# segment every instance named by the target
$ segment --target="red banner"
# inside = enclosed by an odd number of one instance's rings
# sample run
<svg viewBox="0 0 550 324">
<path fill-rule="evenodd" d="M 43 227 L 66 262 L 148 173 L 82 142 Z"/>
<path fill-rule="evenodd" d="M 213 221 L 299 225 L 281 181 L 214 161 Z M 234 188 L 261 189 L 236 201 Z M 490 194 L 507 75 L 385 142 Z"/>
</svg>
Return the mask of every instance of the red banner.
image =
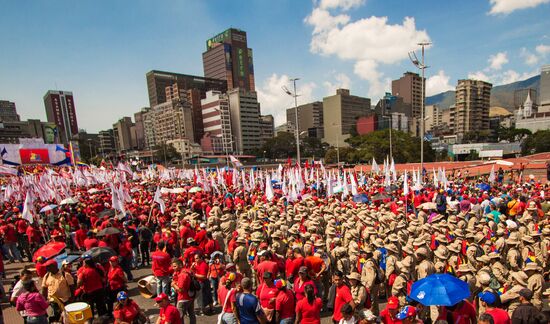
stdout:
<svg viewBox="0 0 550 324">
<path fill-rule="evenodd" d="M 21 159 L 21 164 L 49 164 L 50 162 L 48 149 L 38 148 L 36 149 L 20 149 L 19 151 Z"/>
</svg>

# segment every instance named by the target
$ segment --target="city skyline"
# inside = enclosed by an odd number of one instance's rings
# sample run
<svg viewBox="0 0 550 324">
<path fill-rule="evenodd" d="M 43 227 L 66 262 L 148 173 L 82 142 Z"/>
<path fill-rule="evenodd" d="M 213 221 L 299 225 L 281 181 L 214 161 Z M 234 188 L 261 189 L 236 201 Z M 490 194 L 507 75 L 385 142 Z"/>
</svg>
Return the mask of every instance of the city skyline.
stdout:
<svg viewBox="0 0 550 324">
<path fill-rule="evenodd" d="M 298 77 L 299 104 L 305 104 L 332 94 L 337 87 L 349 88 L 356 95 L 368 97 L 375 102 L 391 89 L 390 80 L 397 79 L 406 71 L 417 72 L 408 59 L 407 52 L 415 48 L 418 41 L 430 40 L 434 44 L 427 52 L 427 95 L 455 88 L 458 79 L 472 77 L 491 82 L 495 85 L 521 80 L 539 73 L 541 65 L 550 62 L 550 22 L 542 18 L 550 7 L 550 0 L 520 1 L 491 0 L 441 4 L 435 1 L 412 3 L 400 1 L 327 0 L 298 2 L 289 0 L 274 3 L 235 1 L 228 3 L 220 1 L 146 2 L 132 3 L 132 10 L 125 10 L 130 2 L 75 3 L 63 1 L 53 3 L 4 3 L 6 17 L 0 21 L 0 27 L 13 32 L 1 34 L 0 38 L 7 46 L 0 61 L 0 79 L 1 99 L 15 102 L 22 119 L 35 118 L 46 120 L 42 96 L 48 90 L 67 90 L 73 92 L 80 127 L 91 133 L 110 128 L 114 122 L 125 116 L 132 116 L 143 107 L 149 106 L 145 74 L 153 69 L 193 75 L 203 75 L 202 55 L 206 40 L 231 27 L 247 31 L 248 45 L 254 52 L 254 70 L 256 87 L 263 114 L 274 114 L 276 126 L 285 120 L 286 109 L 293 106 L 292 99 L 281 90 L 290 77 Z"/>
</svg>

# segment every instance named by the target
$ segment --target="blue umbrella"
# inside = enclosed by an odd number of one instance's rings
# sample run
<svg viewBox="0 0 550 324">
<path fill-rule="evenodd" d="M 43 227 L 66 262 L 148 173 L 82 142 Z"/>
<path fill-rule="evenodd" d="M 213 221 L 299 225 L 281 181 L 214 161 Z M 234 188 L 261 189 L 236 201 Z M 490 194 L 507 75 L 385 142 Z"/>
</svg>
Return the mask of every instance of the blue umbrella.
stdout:
<svg viewBox="0 0 550 324">
<path fill-rule="evenodd" d="M 367 203 L 369 200 L 367 195 L 365 194 L 357 194 L 353 196 L 353 201 L 357 203 Z"/>
<path fill-rule="evenodd" d="M 426 306 L 451 306 L 456 304 L 464 299 L 468 298 L 471 294 L 467 283 L 449 274 L 433 274 L 414 283 L 411 288 L 409 298 L 414 300 Z"/>
</svg>

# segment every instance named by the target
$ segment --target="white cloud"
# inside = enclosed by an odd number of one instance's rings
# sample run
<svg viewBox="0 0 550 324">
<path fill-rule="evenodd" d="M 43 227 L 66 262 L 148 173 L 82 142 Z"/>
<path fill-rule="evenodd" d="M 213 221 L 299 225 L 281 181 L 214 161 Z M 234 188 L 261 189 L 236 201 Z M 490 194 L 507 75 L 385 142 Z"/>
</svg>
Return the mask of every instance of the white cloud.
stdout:
<svg viewBox="0 0 550 324">
<path fill-rule="evenodd" d="M 524 58 L 524 63 L 528 65 L 532 66 L 537 64 L 539 60 L 538 56 L 532 53 L 524 47 L 520 51 L 520 57 Z"/>
<path fill-rule="evenodd" d="M 401 24 L 388 24 L 388 17 L 378 17 L 374 16 L 353 21 L 346 14 L 334 15 L 322 7 L 314 8 L 312 12 L 304 21 L 313 27 L 312 39 L 310 45 L 310 52 L 326 56 L 335 56 L 342 60 L 352 61 L 354 65 L 354 72 L 361 78 L 369 82 L 369 96 L 382 96 L 387 86 L 387 81 L 378 69 L 381 64 L 394 64 L 409 57 L 407 52 L 418 49 L 418 43 L 431 40 L 425 30 L 417 30 L 414 18 L 406 17 Z M 351 1 L 355 4 L 361 4 L 361 1 Z M 348 7 L 338 6 L 343 9 Z"/>
<path fill-rule="evenodd" d="M 365 0 L 321 0 L 319 4 L 319 7 L 323 9 L 333 9 L 340 8 L 343 10 L 348 10 L 355 7 L 358 7 L 364 4 Z"/>
<path fill-rule="evenodd" d="M 489 69 L 497 70 L 501 70 L 502 66 L 508 63 L 507 53 L 505 52 L 500 52 L 498 53 L 490 56 L 488 60 L 489 64 Z"/>
<path fill-rule="evenodd" d="M 347 75 L 343 73 L 339 73 L 334 76 L 335 82 L 325 81 L 323 84 L 326 89 L 326 94 L 329 95 L 334 95 L 337 88 L 351 89 L 351 80 Z"/>
<path fill-rule="evenodd" d="M 535 51 L 541 55 L 545 56 L 550 53 L 550 45 L 545 45 L 541 44 L 537 46 L 536 45 Z"/>
<path fill-rule="evenodd" d="M 507 70 L 509 71 L 505 71 L 502 75 L 496 76 L 500 78 L 497 82 L 496 84 L 506 84 L 515 82 L 527 79 L 537 74 L 537 72 L 527 72 L 521 73 L 521 74 L 513 70 Z"/>
<path fill-rule="evenodd" d="M 478 72 L 469 73 L 468 76 L 469 79 L 484 81 L 490 82 L 491 80 L 491 78 L 481 71 L 476 71 Z"/>
<path fill-rule="evenodd" d="M 489 14 L 495 15 L 500 14 L 508 14 L 516 10 L 536 7 L 541 4 L 548 3 L 550 2 L 550 0 L 490 0 L 491 8 Z"/>
<path fill-rule="evenodd" d="M 426 96 L 431 96 L 443 92 L 454 89 L 454 86 L 449 84 L 450 77 L 446 75 L 443 70 L 439 70 L 437 74 L 428 78 L 426 81 Z"/>
<path fill-rule="evenodd" d="M 292 90 L 292 84 L 288 75 L 279 75 L 274 73 L 266 80 L 262 84 L 261 88 L 257 89 L 258 99 L 261 104 L 261 112 L 263 115 L 272 114 L 274 117 L 276 126 L 280 125 L 286 122 L 286 109 L 290 108 L 294 106 L 294 99 L 283 91 L 281 87 L 285 86 Z M 312 82 L 308 83 L 297 81 L 298 105 L 313 101 L 313 91 L 316 87 L 315 83 Z"/>
</svg>

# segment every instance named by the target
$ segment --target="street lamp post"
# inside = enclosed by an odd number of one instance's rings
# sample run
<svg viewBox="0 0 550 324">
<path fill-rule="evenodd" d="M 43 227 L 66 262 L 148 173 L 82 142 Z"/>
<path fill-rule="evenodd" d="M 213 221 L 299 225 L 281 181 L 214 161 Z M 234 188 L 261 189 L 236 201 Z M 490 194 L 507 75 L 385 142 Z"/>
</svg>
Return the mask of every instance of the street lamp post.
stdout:
<svg viewBox="0 0 550 324">
<path fill-rule="evenodd" d="M 295 135 L 296 139 L 297 159 L 298 165 L 300 165 L 301 158 L 300 155 L 299 133 L 298 112 L 297 99 L 298 95 L 296 91 L 296 81 L 301 80 L 298 78 L 294 78 L 289 80 L 293 82 L 293 88 L 294 92 L 290 92 L 286 87 L 283 87 L 283 90 L 289 95 L 293 97 L 294 97 L 295 109 Z"/>
<path fill-rule="evenodd" d="M 88 138 L 87 141 L 88 141 L 89 151 L 90 157 L 88 162 L 90 163 L 92 158 L 92 149 L 91 145 L 92 139 Z"/>
<path fill-rule="evenodd" d="M 422 173 L 423 178 L 424 170 L 423 166 L 424 160 L 424 143 L 425 121 L 424 115 L 425 97 L 424 93 L 425 85 L 425 70 L 427 67 L 425 64 L 425 47 L 431 44 L 430 42 L 422 42 L 417 44 L 421 47 L 421 61 L 419 61 L 414 52 L 410 52 L 409 56 L 412 62 L 417 68 L 421 69 L 421 114 L 421 153 L 420 151 L 421 157 L 421 164 L 420 168 Z"/>
</svg>

